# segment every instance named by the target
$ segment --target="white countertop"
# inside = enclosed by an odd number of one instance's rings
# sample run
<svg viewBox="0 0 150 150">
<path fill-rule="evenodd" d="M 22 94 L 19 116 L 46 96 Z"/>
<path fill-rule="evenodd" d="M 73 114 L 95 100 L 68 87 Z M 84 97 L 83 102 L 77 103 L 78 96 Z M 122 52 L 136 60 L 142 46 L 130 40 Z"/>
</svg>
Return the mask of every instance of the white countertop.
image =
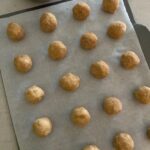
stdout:
<svg viewBox="0 0 150 150">
<path fill-rule="evenodd" d="M 15 136 L 12 125 L 9 112 L 7 103 L 5 95 L 2 80 L 0 75 L 0 121 L 1 125 L 0 132 L 0 149 L 3 150 L 18 150 L 18 148 L 16 142 Z M 145 25 L 150 31 L 150 15 L 149 11 L 150 7 L 150 0 L 144 0 L 140 1 L 134 0 L 130 0 L 129 2 L 135 19 L 137 23 Z M 31 2 L 28 0 L 19 0 L 17 4 L 16 5 L 16 0 L 13 0 L 9 1 L 1 1 L 0 9 L 0 13 L 1 15 L 6 13 L 11 12 L 18 10 L 25 9 L 23 8 L 28 8 L 33 6 L 37 6 L 37 3 Z"/>
</svg>

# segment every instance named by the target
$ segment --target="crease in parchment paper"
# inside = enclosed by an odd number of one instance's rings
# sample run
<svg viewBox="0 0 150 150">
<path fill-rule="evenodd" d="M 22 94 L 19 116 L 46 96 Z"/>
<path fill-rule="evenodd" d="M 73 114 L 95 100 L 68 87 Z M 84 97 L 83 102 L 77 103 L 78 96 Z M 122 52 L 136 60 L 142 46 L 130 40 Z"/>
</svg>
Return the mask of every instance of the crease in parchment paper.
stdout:
<svg viewBox="0 0 150 150">
<path fill-rule="evenodd" d="M 80 0 L 75 0 L 47 8 L 14 16 L 7 19 L 1 19 L 0 30 L 0 43 L 1 47 L 0 56 L 0 63 L 8 102 L 18 142 L 21 150 L 50 150 L 63 150 L 61 149 L 70 150 L 80 150 L 84 145 L 92 143 L 96 144 L 102 149 L 112 150 L 112 139 L 115 134 L 121 131 L 130 133 L 135 141 L 135 150 L 142 150 L 144 145 L 144 150 L 149 150 L 149 142 L 145 137 L 145 127 L 150 121 L 150 107 L 139 104 L 133 97 L 133 91 L 138 87 L 142 85 L 150 86 L 150 73 L 138 41 L 136 34 L 127 14 L 122 0 L 121 1 L 120 6 L 116 13 L 112 15 L 103 12 L 100 7 L 102 0 L 84 0 L 91 6 L 91 13 L 87 20 L 80 23 L 72 18 L 72 7 Z M 52 134 L 45 138 L 39 138 L 32 133 L 32 124 L 35 119 L 43 116 L 47 116 L 51 118 L 54 126 Z M 90 124 L 86 127 L 82 129 L 75 127 L 70 120 L 70 113 L 75 106 L 83 106 L 87 108 L 90 113 L 92 118 Z M 72 72 L 80 76 L 81 80 L 81 86 L 76 92 L 68 93 L 60 88 L 58 82 L 60 77 L 67 72 Z M 121 99 L 123 106 L 123 110 L 118 116 L 110 117 L 105 114 L 102 108 L 103 98 L 106 96 L 115 96 Z M 64 42 L 68 49 L 68 55 L 64 60 L 56 62 L 49 59 L 47 50 L 50 43 L 55 40 L 60 40 Z M 54 33 L 46 34 L 40 31 L 39 23 L 39 19 L 42 13 L 47 11 L 50 11 L 55 14 L 58 20 L 58 27 Z M 44 101 L 36 105 L 31 105 L 27 103 L 24 97 L 24 93 L 25 89 L 34 84 L 38 85 L 44 89 L 46 94 Z M 33 69 L 28 74 L 22 75 L 15 70 L 13 63 L 13 58 L 18 54 L 25 54 L 30 54 L 33 60 Z M 90 64 L 98 60 L 104 60 L 110 65 L 110 73 L 109 77 L 103 80 L 95 80 L 89 73 Z M 7 24 L 12 21 L 17 22 L 23 25 L 26 31 L 26 37 L 24 40 L 17 43 L 12 42 L 7 38 L 6 31 Z M 129 71 L 123 69 L 120 65 L 120 55 L 127 50 L 132 50 L 137 53 L 141 60 L 141 64 L 133 70 Z M 118 20 L 124 21 L 127 25 L 127 31 L 124 37 L 117 41 L 110 39 L 106 34 L 107 27 L 112 22 Z M 79 47 L 80 36 L 87 31 L 95 32 L 99 39 L 97 47 L 91 51 L 85 51 Z"/>
</svg>

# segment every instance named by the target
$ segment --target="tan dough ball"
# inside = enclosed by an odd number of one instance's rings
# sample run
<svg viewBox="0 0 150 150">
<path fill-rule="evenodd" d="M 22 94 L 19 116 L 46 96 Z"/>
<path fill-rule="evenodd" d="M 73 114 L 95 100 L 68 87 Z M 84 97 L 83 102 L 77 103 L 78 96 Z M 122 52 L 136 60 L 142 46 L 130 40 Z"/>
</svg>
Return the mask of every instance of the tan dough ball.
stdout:
<svg viewBox="0 0 150 150">
<path fill-rule="evenodd" d="M 74 6 L 72 12 L 73 10 L 73 15 L 76 20 L 82 21 L 86 19 L 87 19 L 87 18 L 90 14 L 90 8 L 88 4 L 84 2 L 80 2 L 78 3 Z"/>
<path fill-rule="evenodd" d="M 114 97 L 109 97 L 105 99 L 103 105 L 104 110 L 107 114 L 112 115 L 118 114 L 118 113 L 122 111 L 122 104 L 120 100 L 118 98 Z"/>
<path fill-rule="evenodd" d="M 109 37 L 115 39 L 119 39 L 125 34 L 126 30 L 126 28 L 127 28 L 125 23 L 120 21 L 115 21 L 117 22 L 113 22 L 108 28 L 107 33 Z"/>
<path fill-rule="evenodd" d="M 66 56 L 67 52 L 67 47 L 62 43 L 64 42 L 59 41 L 55 41 L 49 45 L 48 54 L 49 52 L 49 57 L 54 60 L 58 60 L 62 59 Z"/>
<path fill-rule="evenodd" d="M 113 13 L 118 9 L 120 0 L 103 0 L 102 7 L 104 11 L 109 13 Z"/>
<path fill-rule="evenodd" d="M 116 150 L 133 150 L 134 148 L 134 142 L 132 138 L 129 134 L 125 133 L 121 133 L 117 135 L 116 136 L 114 140 L 114 146 Z"/>
<path fill-rule="evenodd" d="M 79 107 L 75 108 L 72 112 L 71 117 L 72 121 L 76 126 L 80 127 L 84 127 L 90 122 L 91 118 L 90 114 L 86 108 L 82 107 Z"/>
<path fill-rule="evenodd" d="M 147 136 L 150 140 L 150 126 L 147 130 Z"/>
<path fill-rule="evenodd" d="M 90 32 L 87 32 L 81 36 L 80 43 L 81 48 L 85 49 L 86 50 L 90 50 L 96 47 L 98 38 L 97 37 L 94 33 Z"/>
<path fill-rule="evenodd" d="M 8 24 L 7 29 L 7 34 L 10 40 L 11 39 L 13 41 L 18 41 L 22 40 L 25 36 L 25 32 L 23 27 L 20 25 L 16 23 L 12 22 Z"/>
<path fill-rule="evenodd" d="M 26 90 L 25 95 L 26 98 L 30 103 L 35 104 L 43 100 L 45 93 L 46 92 L 42 91 L 44 90 L 39 87 L 35 85 L 34 85 L 30 87 Z"/>
<path fill-rule="evenodd" d="M 108 76 L 110 71 L 109 67 L 107 63 L 101 60 L 102 61 L 99 61 L 95 63 L 92 64 L 90 68 L 90 72 L 95 78 L 100 79 L 104 78 Z"/>
<path fill-rule="evenodd" d="M 144 86 L 140 87 L 135 91 L 135 96 L 137 100 L 141 103 L 146 104 L 150 104 L 150 87 Z"/>
<path fill-rule="evenodd" d="M 74 91 L 79 87 L 80 83 L 80 77 L 74 74 L 70 73 L 69 73 L 65 75 L 60 79 L 60 85 L 64 90 L 69 91 Z"/>
<path fill-rule="evenodd" d="M 57 26 L 57 20 L 54 14 L 50 13 L 51 12 L 47 12 L 43 14 L 40 19 L 40 26 L 42 31 L 45 32 L 51 32 L 55 30 Z"/>
<path fill-rule="evenodd" d="M 52 131 L 52 123 L 50 119 L 46 117 L 42 117 L 44 118 L 40 118 L 36 119 L 34 123 L 33 124 L 33 130 L 36 135 L 41 137 L 45 137 L 49 135 Z"/>
<path fill-rule="evenodd" d="M 87 145 L 82 149 L 85 150 L 101 150 L 95 145 Z"/>
<path fill-rule="evenodd" d="M 124 53 L 123 53 L 121 57 L 121 65 L 126 69 L 132 69 L 136 67 L 140 62 L 140 60 L 136 53 L 132 51 L 128 51 Z"/>
<path fill-rule="evenodd" d="M 32 67 L 32 60 L 30 56 L 26 55 L 19 55 L 15 57 L 14 60 L 14 64 L 16 68 L 17 71 L 22 73 L 26 73 L 30 71 Z"/>
</svg>

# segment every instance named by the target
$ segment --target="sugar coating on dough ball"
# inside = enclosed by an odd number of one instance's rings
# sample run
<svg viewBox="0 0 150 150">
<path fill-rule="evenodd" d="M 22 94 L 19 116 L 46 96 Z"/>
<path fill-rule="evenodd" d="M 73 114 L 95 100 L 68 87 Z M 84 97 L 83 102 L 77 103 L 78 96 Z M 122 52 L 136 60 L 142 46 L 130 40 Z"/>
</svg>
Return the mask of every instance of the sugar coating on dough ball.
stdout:
<svg viewBox="0 0 150 150">
<path fill-rule="evenodd" d="M 96 35 L 94 33 L 90 32 L 87 32 L 81 36 L 80 40 L 80 44 L 81 48 L 85 49 L 86 50 L 90 50 L 96 47 L 98 39 Z"/>
<path fill-rule="evenodd" d="M 30 87 L 26 90 L 25 94 L 25 98 L 26 96 L 27 101 L 33 104 L 35 104 L 43 100 L 45 93 L 43 89 L 35 85 L 34 85 Z"/>
<path fill-rule="evenodd" d="M 87 18 L 90 14 L 90 10 L 91 12 L 89 5 L 87 3 L 83 2 L 80 2 L 78 3 L 74 6 L 72 12 L 73 10 L 73 15 L 76 20 L 82 21 L 86 19 L 87 19 Z"/>
<path fill-rule="evenodd" d="M 136 53 L 132 51 L 128 51 L 124 53 L 123 53 L 121 57 L 121 61 L 120 59 L 121 63 L 121 65 L 126 69 L 132 69 L 136 67 L 140 62 L 140 60 Z"/>
<path fill-rule="evenodd" d="M 126 28 L 127 28 L 125 23 L 120 21 L 115 21 L 117 22 L 113 22 L 108 28 L 107 33 L 109 37 L 115 39 L 119 39 L 125 34 L 126 30 Z"/>
<path fill-rule="evenodd" d="M 7 34 L 10 40 L 11 39 L 13 41 L 18 41 L 22 40 L 25 36 L 25 32 L 23 27 L 17 23 L 12 22 L 8 24 L 7 29 Z"/>
<path fill-rule="evenodd" d="M 85 150 L 101 150 L 95 145 L 87 145 L 82 149 Z"/>
<path fill-rule="evenodd" d="M 63 42 L 59 41 L 55 41 L 49 45 L 48 54 L 49 52 L 49 57 L 54 60 L 60 60 L 64 58 L 66 56 L 67 52 L 67 48 L 64 44 Z"/>
<path fill-rule="evenodd" d="M 150 126 L 147 130 L 147 136 L 149 140 L 150 138 Z"/>
<path fill-rule="evenodd" d="M 106 98 L 105 99 L 103 105 L 104 110 L 107 114 L 112 115 L 118 114 L 118 113 L 122 111 L 122 104 L 120 100 L 118 98 L 114 97 L 108 97 Z"/>
<path fill-rule="evenodd" d="M 103 0 L 102 5 L 102 7 L 104 11 L 109 13 L 113 13 L 118 9 L 120 0 Z"/>
<path fill-rule="evenodd" d="M 84 127 L 90 122 L 91 118 L 90 114 L 86 108 L 82 107 L 79 107 L 75 108 L 72 112 L 71 117 L 72 121 L 76 126 L 80 127 Z"/>
<path fill-rule="evenodd" d="M 101 60 L 97 62 L 92 64 L 90 68 L 90 72 L 95 78 L 100 79 L 104 78 L 108 76 L 110 71 L 109 67 L 107 63 Z"/>
<path fill-rule="evenodd" d="M 55 16 L 55 15 L 49 12 L 47 12 L 43 14 L 40 19 L 40 26 L 42 31 L 45 32 L 51 32 L 55 30 L 57 26 L 58 22 L 57 24 L 57 20 Z"/>
<path fill-rule="evenodd" d="M 80 77 L 72 73 L 68 73 L 63 76 L 62 77 L 60 80 L 60 85 L 64 90 L 69 91 L 75 91 L 78 87 L 79 89 L 80 81 Z"/>
<path fill-rule="evenodd" d="M 16 68 L 17 71 L 22 73 L 26 73 L 30 71 L 32 67 L 32 61 L 31 57 L 25 54 L 23 55 L 19 55 L 14 58 L 14 64 Z"/>
<path fill-rule="evenodd" d="M 52 123 L 50 119 L 46 117 L 41 117 L 43 118 L 39 118 L 34 121 L 33 126 L 33 130 L 36 135 L 41 137 L 45 137 L 49 135 L 52 131 Z"/>
<path fill-rule="evenodd" d="M 140 87 L 136 90 L 134 94 L 135 94 L 135 98 L 141 103 L 146 104 L 150 104 L 150 87 L 146 86 L 142 86 Z"/>
<path fill-rule="evenodd" d="M 114 139 L 114 146 L 116 150 L 133 150 L 134 148 L 134 142 L 132 138 L 129 134 L 125 133 L 120 133 L 116 135 Z"/>
</svg>

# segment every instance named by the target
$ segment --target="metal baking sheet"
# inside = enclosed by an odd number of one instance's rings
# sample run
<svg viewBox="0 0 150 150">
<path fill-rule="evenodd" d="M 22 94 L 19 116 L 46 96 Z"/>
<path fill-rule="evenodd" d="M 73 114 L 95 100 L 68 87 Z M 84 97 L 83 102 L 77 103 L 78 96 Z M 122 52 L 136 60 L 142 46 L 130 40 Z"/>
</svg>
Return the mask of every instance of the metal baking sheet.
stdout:
<svg viewBox="0 0 150 150">
<path fill-rule="evenodd" d="M 127 132 L 131 134 L 135 142 L 135 150 L 142 150 L 144 145 L 144 150 L 149 150 L 149 142 L 145 136 L 145 127 L 150 124 L 150 119 L 149 115 L 150 111 L 150 106 L 145 106 L 138 103 L 133 96 L 133 92 L 138 86 L 145 85 L 150 86 L 150 73 L 138 41 L 136 34 L 127 14 L 122 0 L 119 9 L 114 15 L 105 14 L 100 8 L 101 1 L 84 0 L 90 5 L 92 10 L 90 16 L 86 21 L 82 22 L 75 21 L 72 16 L 72 7 L 79 1 L 75 0 L 74 1 L 68 2 L 54 6 L 18 15 L 5 19 L 1 19 L 0 38 L 1 51 L 0 52 L 0 65 L 7 98 L 19 146 L 21 150 L 42 150 L 62 150 L 60 149 L 71 150 L 82 149 L 82 147 L 87 144 L 93 143 L 97 145 L 102 149 L 112 149 L 112 139 L 115 134 L 121 131 Z M 54 126 L 53 134 L 43 139 L 35 136 L 32 131 L 32 124 L 35 119 L 42 116 L 47 116 L 52 119 Z M 77 106 L 83 106 L 87 108 L 91 114 L 92 118 L 91 123 L 86 127 L 82 129 L 75 127 L 70 120 L 70 114 L 72 109 Z M 58 82 L 60 77 L 67 72 L 72 72 L 79 75 L 81 79 L 81 86 L 75 93 L 69 93 L 62 90 L 59 86 Z M 69 52 L 67 57 L 63 60 L 58 62 L 50 60 L 47 53 L 48 45 L 54 40 L 61 40 L 67 45 Z M 117 96 L 122 100 L 123 106 L 123 110 L 118 116 L 110 117 L 103 112 L 102 106 L 103 98 L 106 96 Z M 51 34 L 46 34 L 40 31 L 39 26 L 39 18 L 44 11 L 50 11 L 55 14 L 59 22 L 57 30 Z M 31 105 L 27 103 L 24 97 L 24 90 L 35 83 L 40 86 L 45 90 L 46 94 L 44 101 L 37 105 Z M 20 74 L 14 69 L 13 60 L 14 56 L 23 53 L 29 54 L 33 59 L 34 66 L 31 72 L 24 75 Z M 140 56 L 141 64 L 135 69 L 131 71 L 127 71 L 122 68 L 119 63 L 119 60 L 121 53 L 130 49 L 134 51 Z M 89 73 L 90 64 L 101 59 L 107 61 L 111 69 L 110 76 L 103 80 L 95 80 Z M 22 41 L 18 43 L 11 42 L 6 35 L 6 26 L 10 21 L 15 21 L 23 25 L 26 31 L 26 38 Z M 106 34 L 107 27 L 111 22 L 117 20 L 123 20 L 127 25 L 127 32 L 121 40 L 117 41 L 109 39 Z M 87 31 L 91 31 L 96 33 L 99 38 L 98 46 L 92 51 L 87 52 L 81 49 L 79 45 L 80 36 Z"/>
</svg>

